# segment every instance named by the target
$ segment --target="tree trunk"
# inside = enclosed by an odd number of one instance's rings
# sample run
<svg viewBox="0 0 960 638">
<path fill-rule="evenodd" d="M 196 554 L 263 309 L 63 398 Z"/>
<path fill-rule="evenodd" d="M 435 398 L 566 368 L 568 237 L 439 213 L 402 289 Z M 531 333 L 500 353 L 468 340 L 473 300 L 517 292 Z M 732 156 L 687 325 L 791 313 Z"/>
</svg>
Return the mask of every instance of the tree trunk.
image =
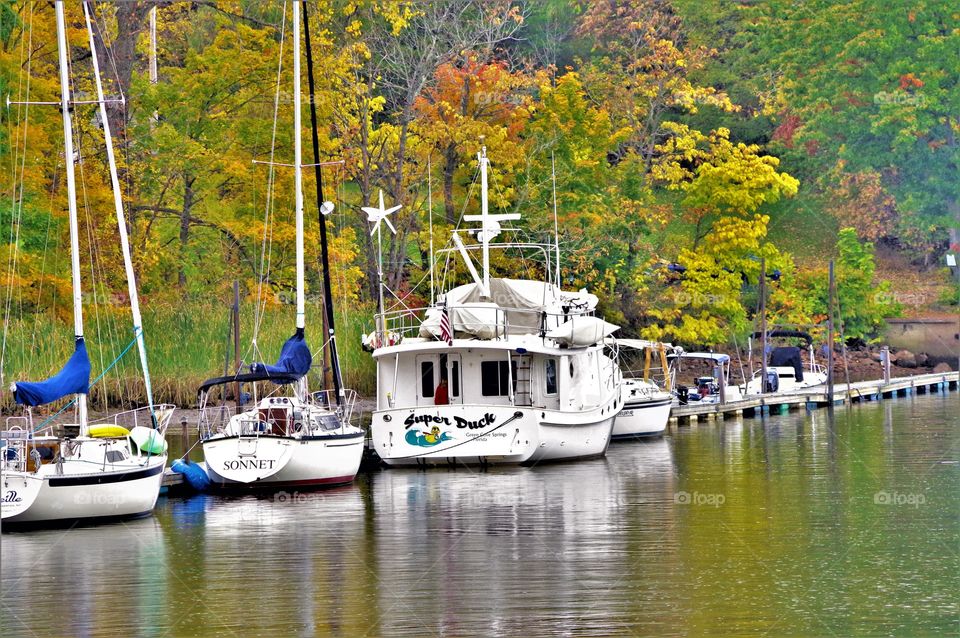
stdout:
<svg viewBox="0 0 960 638">
<path fill-rule="evenodd" d="M 459 157 L 454 143 L 450 142 L 447 146 L 444 152 L 444 156 L 445 160 L 443 174 L 444 204 L 447 223 L 451 225 L 456 225 L 457 219 L 453 197 L 454 176 Z"/>
<path fill-rule="evenodd" d="M 104 42 L 99 43 L 98 54 L 101 68 L 105 70 L 104 77 L 119 83 L 119 88 L 129 102 L 132 74 L 136 59 L 136 45 L 140 35 L 146 27 L 147 16 L 154 3 L 136 1 L 115 3 L 117 25 L 117 32 L 108 50 Z M 126 125 L 132 109 L 128 105 L 114 104 L 108 106 L 108 114 L 112 131 L 124 144 L 126 139 Z"/>
<path fill-rule="evenodd" d="M 192 186 L 196 177 L 184 176 L 184 195 L 182 211 L 180 219 L 179 240 L 180 248 L 178 268 L 178 286 L 181 292 L 185 292 L 187 282 L 185 265 L 187 261 L 187 249 L 191 219 L 191 213 L 194 197 L 194 192 Z"/>
</svg>

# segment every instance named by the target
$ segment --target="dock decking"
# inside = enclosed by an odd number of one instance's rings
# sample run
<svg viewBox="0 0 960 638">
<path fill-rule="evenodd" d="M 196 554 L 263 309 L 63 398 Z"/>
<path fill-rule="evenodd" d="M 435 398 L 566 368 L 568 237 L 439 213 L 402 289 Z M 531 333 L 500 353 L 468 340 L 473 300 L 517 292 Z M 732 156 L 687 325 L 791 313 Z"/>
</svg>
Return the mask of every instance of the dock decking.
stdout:
<svg viewBox="0 0 960 638">
<path fill-rule="evenodd" d="M 683 424 L 701 420 L 785 412 L 791 409 L 813 409 L 829 406 L 826 386 L 816 386 L 791 393 L 759 395 L 723 404 L 713 403 L 694 403 L 672 407 L 670 419 L 672 423 Z M 875 401 L 896 396 L 905 396 L 946 391 L 957 387 L 959 372 L 928 374 L 894 378 L 887 384 L 881 380 L 834 384 L 833 405 L 843 405 L 865 401 Z"/>
</svg>

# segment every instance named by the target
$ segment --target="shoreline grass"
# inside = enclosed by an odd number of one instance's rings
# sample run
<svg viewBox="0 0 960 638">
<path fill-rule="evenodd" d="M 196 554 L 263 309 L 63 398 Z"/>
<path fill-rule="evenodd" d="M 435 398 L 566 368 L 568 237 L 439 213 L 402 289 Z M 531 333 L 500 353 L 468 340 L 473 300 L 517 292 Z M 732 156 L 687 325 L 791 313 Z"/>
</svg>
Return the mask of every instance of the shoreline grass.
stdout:
<svg viewBox="0 0 960 638">
<path fill-rule="evenodd" d="M 229 334 L 230 308 L 222 304 L 195 301 L 150 306 L 143 311 L 144 330 L 155 402 L 168 402 L 184 408 L 196 406 L 196 389 L 204 380 L 233 371 L 233 341 Z M 17 413 L 8 384 L 21 380 L 40 381 L 56 373 L 73 352 L 72 322 L 64 318 L 44 313 L 11 320 L 8 327 L 3 367 L 4 384 L 0 392 L 0 411 L 5 415 Z M 336 311 L 337 342 L 345 385 L 365 397 L 375 393 L 375 366 L 370 354 L 362 350 L 360 339 L 365 327 L 373 324 L 373 309 L 362 304 Z M 86 338 L 92 366 L 91 383 L 120 354 L 133 338 L 128 309 L 124 307 L 102 305 L 86 308 Z M 255 356 L 252 346 L 254 318 L 253 303 L 241 306 L 241 360 L 244 365 L 263 360 L 271 364 L 278 357 L 282 344 L 295 330 L 295 309 L 288 305 L 267 307 L 264 313 L 258 337 L 259 356 Z M 141 405 L 146 402 L 146 393 L 136 348 L 131 348 L 122 358 L 89 392 L 91 410 Z M 321 307 L 310 303 L 307 313 L 317 319 L 306 327 L 307 341 L 314 353 L 314 367 L 309 376 L 311 389 L 321 389 L 322 328 L 319 320 Z M 49 407 L 56 411 L 68 399 Z"/>
</svg>

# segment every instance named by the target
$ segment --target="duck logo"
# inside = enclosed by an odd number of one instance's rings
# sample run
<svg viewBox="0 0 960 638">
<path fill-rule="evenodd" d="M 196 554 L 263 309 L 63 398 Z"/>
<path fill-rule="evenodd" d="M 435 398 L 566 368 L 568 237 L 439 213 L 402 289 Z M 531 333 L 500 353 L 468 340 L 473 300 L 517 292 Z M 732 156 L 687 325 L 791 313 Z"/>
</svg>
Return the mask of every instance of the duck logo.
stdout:
<svg viewBox="0 0 960 638">
<path fill-rule="evenodd" d="M 442 442 L 453 439 L 445 432 L 441 432 L 439 426 L 433 426 L 429 432 L 410 430 L 405 434 L 405 439 L 408 444 L 423 447 L 432 447 Z"/>
</svg>

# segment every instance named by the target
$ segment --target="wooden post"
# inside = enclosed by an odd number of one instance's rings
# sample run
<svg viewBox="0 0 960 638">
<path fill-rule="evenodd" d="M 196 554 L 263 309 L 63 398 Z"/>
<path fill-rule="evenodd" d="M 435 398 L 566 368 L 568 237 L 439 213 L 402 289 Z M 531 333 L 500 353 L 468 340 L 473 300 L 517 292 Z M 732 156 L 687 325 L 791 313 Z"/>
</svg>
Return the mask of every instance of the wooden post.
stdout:
<svg viewBox="0 0 960 638">
<path fill-rule="evenodd" d="M 234 374 L 240 374 L 240 334 L 239 283 L 236 279 L 233 284 L 234 301 L 232 310 L 233 320 L 234 364 Z M 240 385 L 238 381 L 234 387 L 236 404 L 238 413 L 242 410 L 241 402 Z"/>
<path fill-rule="evenodd" d="M 765 258 L 761 258 L 759 286 L 761 325 L 761 375 L 760 394 L 765 394 L 767 379 L 767 362 L 766 358 L 767 350 L 767 334 L 766 311 L 766 281 Z"/>
<path fill-rule="evenodd" d="M 721 406 L 726 404 L 725 392 L 726 394 L 727 379 L 726 379 L 729 369 L 729 364 L 725 371 L 723 362 L 719 362 L 719 376 L 719 381 L 718 385 L 719 389 L 719 402 Z"/>
<path fill-rule="evenodd" d="M 833 343 L 834 345 L 834 312 L 835 278 L 834 261 L 830 260 L 829 264 L 828 285 L 828 335 L 827 368 L 827 400 L 829 406 L 833 406 L 834 396 L 834 376 L 833 372 L 834 362 Z"/>
<path fill-rule="evenodd" d="M 659 345 L 659 350 L 661 365 L 665 380 L 665 388 L 667 392 L 672 392 L 672 382 L 664 344 L 661 342 Z"/>
<path fill-rule="evenodd" d="M 184 457 L 185 462 L 189 464 L 190 460 L 189 456 L 190 448 L 188 444 L 189 440 L 187 430 L 187 422 L 186 417 L 181 417 L 181 436 L 183 445 L 185 450 Z"/>
</svg>

